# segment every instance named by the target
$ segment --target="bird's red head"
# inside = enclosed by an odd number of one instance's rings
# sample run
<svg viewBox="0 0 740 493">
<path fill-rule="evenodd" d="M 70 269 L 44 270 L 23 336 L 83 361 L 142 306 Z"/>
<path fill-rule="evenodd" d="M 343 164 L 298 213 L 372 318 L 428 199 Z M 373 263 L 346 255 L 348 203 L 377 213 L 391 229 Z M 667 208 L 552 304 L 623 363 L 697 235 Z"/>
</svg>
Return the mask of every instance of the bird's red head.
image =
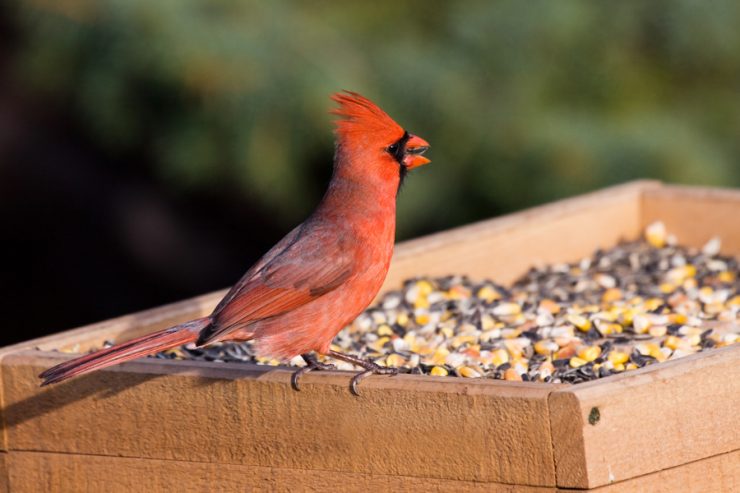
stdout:
<svg viewBox="0 0 740 493">
<path fill-rule="evenodd" d="M 374 103 L 357 93 L 348 91 L 330 96 L 333 100 L 340 106 L 330 112 L 340 117 L 336 122 L 336 133 L 340 146 L 351 146 L 355 152 L 362 150 L 373 152 L 381 152 L 384 156 L 394 159 L 405 171 L 431 162 L 422 155 L 430 146 L 424 139 L 407 132 Z"/>
</svg>

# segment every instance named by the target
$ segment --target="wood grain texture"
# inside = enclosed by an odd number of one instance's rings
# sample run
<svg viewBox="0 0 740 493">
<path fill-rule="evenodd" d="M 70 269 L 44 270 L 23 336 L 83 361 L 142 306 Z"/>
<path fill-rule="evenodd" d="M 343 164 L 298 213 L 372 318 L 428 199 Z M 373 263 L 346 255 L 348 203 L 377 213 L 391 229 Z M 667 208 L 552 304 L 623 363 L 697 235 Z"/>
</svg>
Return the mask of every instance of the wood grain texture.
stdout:
<svg viewBox="0 0 740 493">
<path fill-rule="evenodd" d="M 31 452 L 14 452 L 11 457 L 11 484 L 13 492 L 22 493 L 62 493 L 72 491 L 86 492 L 127 493 L 141 491 L 152 493 L 177 491 L 184 493 L 212 491 L 225 493 L 258 491 L 263 492 L 337 491 L 348 492 L 383 491 L 403 492 L 426 491 L 457 493 L 544 493 L 553 492 L 554 488 L 511 485 L 389 475 L 291 469 L 272 467 L 227 465 L 178 461 L 148 460 L 133 458 L 86 456 Z"/>
<path fill-rule="evenodd" d="M 321 491 L 339 490 L 346 492 L 380 491 L 458 493 L 544 493 L 590 491 L 597 493 L 614 493 L 637 490 L 642 493 L 676 493 L 734 492 L 740 490 L 740 450 L 724 454 L 626 481 L 588 490 L 563 489 L 554 487 L 538 487 L 403 476 L 359 473 L 344 473 L 255 466 L 244 466 L 194 462 L 119 457 L 89 456 L 40 452 L 13 452 L 9 454 L 10 485 L 14 493 L 64 493 L 70 491 L 87 492 L 128 493 L 134 491 L 146 491 L 152 493 L 176 491 L 186 493 L 211 491 L 223 493 L 258 491 L 278 492 Z"/>
<path fill-rule="evenodd" d="M 737 423 L 740 395 L 740 346 L 730 346 L 595 381 L 557 390 L 550 394 L 550 415 L 558 486 L 584 488 L 601 486 L 740 449 L 740 432 Z M 596 424 L 590 424 L 588 418 L 593 409 L 598 409 L 600 418 Z"/>
<path fill-rule="evenodd" d="M 8 459 L 7 461 L 8 454 L 5 452 L 0 452 L 0 493 L 5 493 L 10 491 L 8 474 L 9 476 Z"/>
<path fill-rule="evenodd" d="M 636 478 L 630 480 L 588 490 L 597 493 L 620 493 L 629 492 L 652 493 L 706 493 L 710 492 L 727 493 L 740 491 L 740 449 L 735 451 L 697 461 Z M 559 490 L 563 491 L 585 491 L 583 490 Z"/>
<path fill-rule="evenodd" d="M 372 377 L 363 383 L 360 399 L 348 391 L 349 373 L 335 372 L 307 375 L 298 393 L 289 386 L 290 370 L 261 368 L 250 370 L 246 365 L 217 363 L 195 365 L 172 361 L 133 363 L 51 387 L 39 388 L 34 375 L 62 357 L 29 351 L 4 357 L 3 385 L 6 392 L 6 423 L 10 449 L 160 459 L 420 477 L 542 486 L 556 485 L 546 398 L 552 387 L 545 384 L 471 381 L 420 376 Z"/>
</svg>

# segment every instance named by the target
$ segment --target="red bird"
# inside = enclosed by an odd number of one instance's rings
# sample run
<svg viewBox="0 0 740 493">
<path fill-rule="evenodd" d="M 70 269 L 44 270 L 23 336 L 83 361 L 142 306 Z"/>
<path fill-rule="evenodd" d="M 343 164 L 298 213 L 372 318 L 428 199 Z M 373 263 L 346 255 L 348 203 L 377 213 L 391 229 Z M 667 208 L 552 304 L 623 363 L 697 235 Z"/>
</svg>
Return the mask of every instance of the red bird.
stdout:
<svg viewBox="0 0 740 493">
<path fill-rule="evenodd" d="M 348 91 L 331 96 L 339 106 L 331 112 L 338 116 L 333 174 L 327 191 L 320 204 L 306 221 L 294 229 L 257 262 L 222 299 L 210 316 L 194 320 L 59 364 L 40 374 L 46 385 L 192 342 L 202 346 L 210 343 L 253 340 L 257 353 L 287 360 L 301 354 L 307 365 L 293 374 L 292 383 L 297 390 L 300 375 L 315 369 L 328 369 L 334 366 L 320 363 L 313 352 L 352 363 L 365 369 L 351 379 L 351 390 L 357 394 L 356 384 L 369 374 L 395 374 L 397 369 L 383 367 L 354 356 L 330 350 L 331 342 L 338 332 L 360 314 L 377 294 L 387 274 L 394 245 L 397 192 L 407 172 L 430 161 L 421 155 L 430 147 L 426 141 L 406 131 L 377 106 L 359 94 Z"/>
</svg>

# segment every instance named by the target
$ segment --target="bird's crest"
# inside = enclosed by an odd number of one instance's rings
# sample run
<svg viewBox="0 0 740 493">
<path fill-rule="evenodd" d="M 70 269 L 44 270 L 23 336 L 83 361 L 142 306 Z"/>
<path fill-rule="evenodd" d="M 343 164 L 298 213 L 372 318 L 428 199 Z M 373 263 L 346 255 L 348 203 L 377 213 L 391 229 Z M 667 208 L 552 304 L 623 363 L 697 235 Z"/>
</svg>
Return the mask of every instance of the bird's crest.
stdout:
<svg viewBox="0 0 740 493">
<path fill-rule="evenodd" d="M 339 104 L 338 108 L 333 109 L 330 113 L 341 117 L 336 122 L 336 132 L 340 138 L 348 137 L 354 134 L 360 134 L 366 137 L 375 137 L 392 142 L 394 138 L 398 138 L 403 135 L 404 131 L 392 118 L 370 100 L 357 93 L 345 90 L 341 93 L 337 93 L 331 96 L 331 99 Z"/>
</svg>

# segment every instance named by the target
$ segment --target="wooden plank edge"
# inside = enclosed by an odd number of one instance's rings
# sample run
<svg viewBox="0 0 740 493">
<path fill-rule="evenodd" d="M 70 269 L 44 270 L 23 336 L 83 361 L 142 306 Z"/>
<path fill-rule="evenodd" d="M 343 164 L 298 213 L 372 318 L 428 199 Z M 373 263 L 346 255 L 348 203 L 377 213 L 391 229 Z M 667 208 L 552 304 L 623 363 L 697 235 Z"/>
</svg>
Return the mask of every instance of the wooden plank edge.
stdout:
<svg viewBox="0 0 740 493">
<path fill-rule="evenodd" d="M 261 465 L 434 477 L 476 481 L 487 481 L 555 487 L 547 411 L 547 387 L 500 382 L 495 389 L 477 380 L 458 382 L 427 378 L 423 385 L 387 377 L 372 377 L 362 385 L 360 398 L 350 395 L 347 374 L 324 375 L 317 383 L 304 382 L 300 393 L 289 388 L 287 370 L 217 379 L 173 374 L 152 377 L 122 370 L 99 373 L 39 390 L 34 377 L 41 369 L 33 353 L 7 357 L 5 382 L 10 406 L 8 410 L 10 449 L 205 461 L 247 465 Z M 454 444 L 455 455 L 433 453 L 442 443 Z M 307 450 L 323 450 L 326 456 L 302 457 Z"/>
<path fill-rule="evenodd" d="M 449 376 L 443 377 L 424 375 L 399 374 L 391 377 L 380 375 L 369 377 L 362 382 L 362 388 L 398 390 L 421 392 L 461 393 L 467 395 L 483 395 L 494 394 L 504 397 L 522 397 L 527 395 L 545 398 L 551 390 L 565 388 L 568 384 L 553 384 L 534 382 L 513 382 L 489 379 L 475 379 Z M 101 370 L 101 372 L 115 372 L 225 380 L 253 379 L 290 385 L 290 378 L 295 370 L 291 367 L 260 365 L 249 363 L 234 363 L 144 358 Z M 46 352 L 31 350 L 25 350 L 8 355 L 1 365 L 24 365 L 44 368 L 71 359 L 74 355 L 55 352 Z M 301 386 L 322 385 L 346 387 L 349 392 L 349 380 L 358 372 L 333 370 L 308 373 L 302 377 Z"/>
<path fill-rule="evenodd" d="M 404 491 L 540 493 L 553 492 L 582 492 L 609 493 L 627 491 L 648 491 L 655 493 L 722 491 L 736 491 L 740 485 L 740 450 L 727 453 L 589 490 L 564 488 L 536 487 L 498 483 L 450 480 L 436 478 L 294 469 L 259 466 L 242 466 L 190 461 L 163 460 L 26 451 L 15 451 L 8 454 L 8 480 L 1 491 L 25 491 L 68 491 L 72 482 L 87 491 L 123 491 L 142 490 L 154 492 L 171 490 L 176 477 L 179 491 L 289 491 L 297 489 L 318 490 L 341 484 L 343 491 L 391 490 Z"/>
<path fill-rule="evenodd" d="M 671 198 L 676 197 L 698 199 L 721 202 L 740 202 L 740 189 L 724 187 L 715 187 L 688 185 L 669 184 L 663 184 L 662 186 L 652 187 L 645 187 L 642 191 L 643 197 L 648 197 Z"/>
<path fill-rule="evenodd" d="M 442 479 L 438 478 L 320 470 L 306 470 L 281 467 L 250 466 L 188 461 L 53 453 L 49 452 L 15 451 L 9 455 L 10 484 L 15 492 L 45 491 L 50 493 L 58 491 L 92 491 L 121 492 L 138 491 L 159 492 L 172 491 L 174 485 L 181 492 L 210 491 L 317 491 L 336 488 L 349 492 L 380 491 L 429 491 L 448 492 L 539 493 L 554 492 L 556 488 L 524 486 L 500 483 Z"/>
<path fill-rule="evenodd" d="M 707 351 L 600 379 L 563 388 L 553 389 L 548 398 L 553 454 L 556 471 L 556 485 L 565 488 L 587 489 L 605 485 L 608 482 L 596 480 L 589 475 L 589 459 L 584 432 L 591 414 L 582 403 L 599 395 L 608 394 L 612 397 L 623 395 L 626 403 L 635 389 L 643 386 L 665 381 L 675 382 L 683 376 L 696 376 L 697 372 L 707 368 L 735 363 L 740 364 L 740 344 Z M 701 458 L 719 455 L 727 451 L 720 451 L 715 454 L 709 454 Z M 620 482 L 632 478 L 619 478 Z"/>
<path fill-rule="evenodd" d="M 685 493 L 726 492 L 738 491 L 740 487 L 740 449 L 736 450 L 643 475 L 634 478 L 587 490 L 561 489 L 557 491 L 579 492 L 588 491 L 599 493 L 615 493 L 629 491 L 637 491 L 655 493 L 674 493 L 679 491 Z"/>
</svg>

